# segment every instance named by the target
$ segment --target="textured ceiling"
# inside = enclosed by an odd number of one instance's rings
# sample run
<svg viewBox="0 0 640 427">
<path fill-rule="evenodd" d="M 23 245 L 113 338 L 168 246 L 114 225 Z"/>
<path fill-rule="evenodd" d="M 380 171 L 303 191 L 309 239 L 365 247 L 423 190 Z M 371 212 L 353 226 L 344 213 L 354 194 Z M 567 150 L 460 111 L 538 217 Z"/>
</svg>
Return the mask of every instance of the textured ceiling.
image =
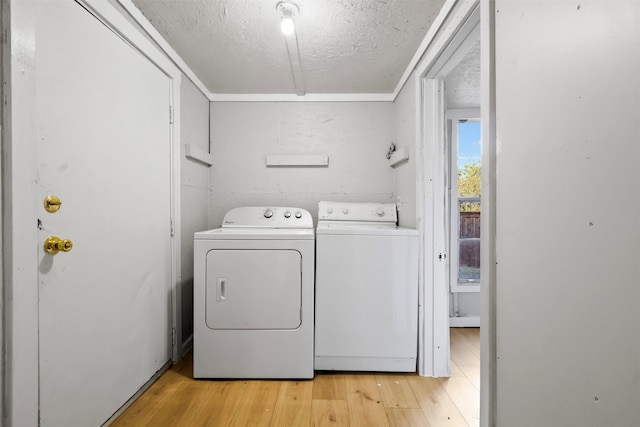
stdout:
<svg viewBox="0 0 640 427">
<path fill-rule="evenodd" d="M 446 98 L 447 108 L 453 108 L 457 109 L 466 108 L 480 108 L 480 40 L 477 40 L 470 50 L 456 67 L 449 74 L 445 80 Z"/>
<path fill-rule="evenodd" d="M 305 93 L 389 93 L 393 92 L 445 0 L 294 0 L 300 10 L 295 19 Z M 284 37 L 279 28 L 280 16 L 276 9 L 277 0 L 133 0 L 133 2 L 207 87 L 213 93 L 245 94 L 294 93 L 295 89 Z"/>
</svg>

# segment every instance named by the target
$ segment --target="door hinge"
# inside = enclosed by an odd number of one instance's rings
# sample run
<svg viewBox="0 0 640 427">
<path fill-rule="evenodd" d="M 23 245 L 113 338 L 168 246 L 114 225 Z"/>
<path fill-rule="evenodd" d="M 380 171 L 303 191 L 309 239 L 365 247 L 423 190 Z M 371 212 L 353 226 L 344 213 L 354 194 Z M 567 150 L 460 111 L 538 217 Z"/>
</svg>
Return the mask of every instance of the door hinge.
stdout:
<svg viewBox="0 0 640 427">
<path fill-rule="evenodd" d="M 170 237 L 174 237 L 175 235 L 175 222 L 173 218 L 171 218 L 170 221 Z"/>
<path fill-rule="evenodd" d="M 172 106 L 169 106 L 169 119 L 170 119 L 169 123 L 172 124 L 174 123 L 174 110 Z"/>
<path fill-rule="evenodd" d="M 174 328 L 172 328 L 172 346 L 175 347 L 177 343 L 177 336 L 176 329 Z"/>
</svg>

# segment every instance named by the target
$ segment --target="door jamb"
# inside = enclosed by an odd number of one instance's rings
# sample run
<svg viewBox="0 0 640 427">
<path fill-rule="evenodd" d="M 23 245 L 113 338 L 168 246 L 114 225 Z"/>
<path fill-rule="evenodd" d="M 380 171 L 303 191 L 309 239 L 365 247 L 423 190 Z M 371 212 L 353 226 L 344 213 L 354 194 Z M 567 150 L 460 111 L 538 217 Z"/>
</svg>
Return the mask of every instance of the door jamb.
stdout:
<svg viewBox="0 0 640 427">
<path fill-rule="evenodd" d="M 0 420 L 4 420 L 6 383 L 5 378 L 5 344 L 4 291 L 5 286 L 4 273 L 4 243 L 0 244 Z M 4 159 L 5 155 L 3 142 L 5 139 L 4 129 L 7 122 L 7 117 L 5 114 L 5 103 L 6 81 L 5 77 L 8 73 L 7 66 L 11 59 L 7 56 L 7 50 L 8 44 L 4 36 L 0 44 L 0 82 L 3 84 L 0 88 L 0 97 L 3 101 L 0 105 L 0 159 Z M 3 185 L 5 180 L 4 173 L 4 160 L 0 160 L 0 242 L 4 242 L 4 235 L 5 231 L 4 196 Z M 9 34 L 8 27 L 8 2 L 3 2 L 0 5 L 0 34 Z"/>
<path fill-rule="evenodd" d="M 497 166 L 496 101 L 495 12 L 495 0 L 486 0 L 481 2 L 481 90 L 481 122 L 482 154 L 481 191 L 485 205 L 484 214 L 481 219 L 481 227 L 486 236 L 481 242 L 481 253 L 485 254 L 481 260 L 481 273 L 483 286 L 481 290 L 481 327 L 480 332 L 481 352 L 480 419 L 481 427 L 491 427 L 496 425 L 497 403 L 497 321 L 496 317 L 497 291 L 496 267 L 497 263 L 496 238 L 497 216 L 496 212 Z"/>
</svg>

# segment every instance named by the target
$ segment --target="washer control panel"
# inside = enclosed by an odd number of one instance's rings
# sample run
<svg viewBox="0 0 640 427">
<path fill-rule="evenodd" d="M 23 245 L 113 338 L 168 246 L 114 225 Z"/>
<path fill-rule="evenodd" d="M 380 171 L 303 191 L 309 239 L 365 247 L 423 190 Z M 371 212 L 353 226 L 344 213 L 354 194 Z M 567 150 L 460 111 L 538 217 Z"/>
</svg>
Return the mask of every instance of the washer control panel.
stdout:
<svg viewBox="0 0 640 427">
<path fill-rule="evenodd" d="M 397 220 L 396 204 L 392 203 L 355 203 L 341 202 L 319 201 L 318 220 L 331 221 L 344 221 L 375 222 L 390 223 L 395 224 Z"/>
<path fill-rule="evenodd" d="M 299 228 L 304 229 L 309 228 L 313 228 L 313 221 L 310 213 L 305 209 L 294 207 L 240 207 L 229 210 L 223 219 L 222 228 L 234 227 L 243 228 Z"/>
</svg>

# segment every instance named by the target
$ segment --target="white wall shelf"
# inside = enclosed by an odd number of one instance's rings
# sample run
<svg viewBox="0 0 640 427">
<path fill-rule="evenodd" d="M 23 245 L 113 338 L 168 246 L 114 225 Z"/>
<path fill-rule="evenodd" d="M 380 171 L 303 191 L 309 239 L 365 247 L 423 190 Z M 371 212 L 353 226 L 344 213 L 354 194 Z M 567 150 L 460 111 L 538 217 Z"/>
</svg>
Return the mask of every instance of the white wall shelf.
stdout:
<svg viewBox="0 0 640 427">
<path fill-rule="evenodd" d="M 328 167 L 329 161 L 329 155 L 266 155 L 266 167 L 308 167 L 313 166 Z"/>
<path fill-rule="evenodd" d="M 409 150 L 405 147 L 404 146 L 399 148 L 393 153 L 389 159 L 389 163 L 391 167 L 395 167 L 403 162 L 407 161 L 409 158 Z"/>
<path fill-rule="evenodd" d="M 209 153 L 191 144 L 185 144 L 185 156 L 190 159 L 197 161 L 204 164 L 208 166 L 213 166 L 213 156 Z"/>
</svg>

